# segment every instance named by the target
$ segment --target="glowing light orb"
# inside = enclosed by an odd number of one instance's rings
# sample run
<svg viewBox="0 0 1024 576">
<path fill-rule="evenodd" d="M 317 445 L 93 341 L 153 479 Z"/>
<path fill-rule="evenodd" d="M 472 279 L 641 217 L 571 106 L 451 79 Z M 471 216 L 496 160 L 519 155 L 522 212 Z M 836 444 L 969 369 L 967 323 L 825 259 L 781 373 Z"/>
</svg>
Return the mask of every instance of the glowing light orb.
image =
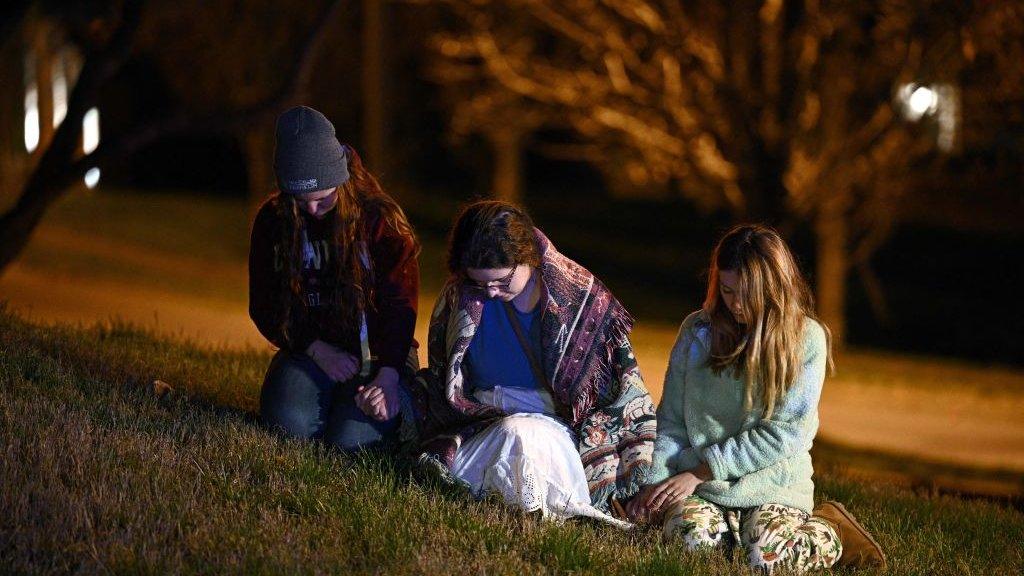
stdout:
<svg viewBox="0 0 1024 576">
<path fill-rule="evenodd" d="M 52 75 L 53 115 L 53 125 L 56 129 L 64 119 L 67 113 L 68 93 L 68 86 L 64 71 L 63 61 L 59 59 L 53 64 Z"/>
<path fill-rule="evenodd" d="M 85 154 L 89 154 L 96 150 L 100 142 L 100 117 L 98 109 L 94 107 L 87 111 L 83 118 L 83 150 Z"/>
<path fill-rule="evenodd" d="M 98 167 L 93 167 L 86 172 L 84 176 L 84 182 L 87 188 L 94 189 L 97 185 L 100 179 L 101 172 Z"/>
<path fill-rule="evenodd" d="M 34 152 L 39 145 L 40 135 L 40 119 L 38 107 L 38 90 L 33 86 L 26 90 L 24 102 L 25 111 L 24 122 L 24 141 L 26 149 L 29 153 Z"/>
<path fill-rule="evenodd" d="M 915 89 L 910 95 L 908 101 L 909 109 L 919 117 L 934 111 L 938 103 L 938 96 L 936 92 L 929 87 L 921 86 Z"/>
</svg>

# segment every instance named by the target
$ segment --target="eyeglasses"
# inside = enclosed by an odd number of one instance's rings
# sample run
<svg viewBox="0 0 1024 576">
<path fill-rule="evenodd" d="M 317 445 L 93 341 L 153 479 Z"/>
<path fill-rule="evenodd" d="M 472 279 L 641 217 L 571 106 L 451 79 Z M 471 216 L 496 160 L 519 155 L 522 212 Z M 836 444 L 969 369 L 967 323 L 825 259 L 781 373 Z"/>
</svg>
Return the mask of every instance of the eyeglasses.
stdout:
<svg viewBox="0 0 1024 576">
<path fill-rule="evenodd" d="M 512 283 L 512 279 L 519 265 L 514 263 L 509 273 L 503 277 L 491 282 L 481 283 L 469 278 L 463 279 L 463 286 L 469 289 L 485 292 L 489 289 L 496 288 L 501 291 L 507 291 Z"/>
</svg>

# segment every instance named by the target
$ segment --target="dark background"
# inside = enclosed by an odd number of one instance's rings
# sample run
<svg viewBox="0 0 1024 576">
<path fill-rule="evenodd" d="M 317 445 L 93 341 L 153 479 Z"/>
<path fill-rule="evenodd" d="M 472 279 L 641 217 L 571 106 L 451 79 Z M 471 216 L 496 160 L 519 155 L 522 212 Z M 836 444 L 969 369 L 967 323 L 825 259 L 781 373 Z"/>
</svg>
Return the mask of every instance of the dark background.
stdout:
<svg viewBox="0 0 1024 576">
<path fill-rule="evenodd" d="M 855 345 L 1024 366 L 1024 315 L 1018 270 L 1024 248 L 1024 193 L 1021 189 L 1024 142 L 1019 116 L 1021 102 L 1009 102 L 1013 115 L 991 110 L 986 135 L 959 151 L 938 169 L 918 172 L 904 200 L 890 209 L 900 212 L 899 224 L 870 260 L 881 282 L 889 313 L 884 319 L 874 314 L 857 275 L 848 278 L 848 343 Z M 734 220 L 726 212 L 702 209 L 676 192 L 657 192 L 648 197 L 624 197 L 612 193 L 598 170 L 588 163 L 556 159 L 542 152 L 547 144 L 579 143 L 569 131 L 555 129 L 533 132 L 525 148 L 523 168 L 524 201 L 539 224 L 562 250 L 600 275 L 640 318 L 676 322 L 701 303 L 704 289 L 703 272 L 715 240 Z M 441 85 L 428 78 L 429 42 L 436 31 L 451 25 L 451 18 L 439 5 L 387 4 L 389 35 L 384 44 L 387 70 L 387 167 L 368 162 L 389 191 L 401 200 L 421 235 L 434 244 L 442 242 L 456 205 L 489 194 L 494 160 L 479 136 L 453 140 L 448 131 L 450 107 Z M 196 190 L 212 196 L 247 198 L 253 194 L 243 145 L 236 136 L 217 130 L 197 129 L 165 138 L 139 149 L 103 173 L 104 186 L 157 191 Z M 151 36 L 100 92 L 104 138 L 115 138 L 144 120 L 196 107 L 207 96 L 181 95 L 160 56 L 160 36 Z M 344 10 L 310 85 L 308 101 L 335 122 L 340 139 L 362 150 L 361 11 L 356 2 Z M 811 229 L 804 223 L 785 230 L 803 267 L 813 280 L 815 251 Z M 614 167 L 620 158 L 609 156 L 606 163 Z"/>
</svg>

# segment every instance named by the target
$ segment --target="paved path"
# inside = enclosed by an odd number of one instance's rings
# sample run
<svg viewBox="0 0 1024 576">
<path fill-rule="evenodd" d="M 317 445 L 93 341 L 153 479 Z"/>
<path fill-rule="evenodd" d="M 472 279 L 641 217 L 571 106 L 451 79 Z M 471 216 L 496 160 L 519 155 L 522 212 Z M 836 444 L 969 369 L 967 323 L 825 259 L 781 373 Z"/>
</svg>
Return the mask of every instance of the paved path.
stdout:
<svg viewBox="0 0 1024 576">
<path fill-rule="evenodd" d="M 1024 373 L 962 364 L 862 352 L 848 354 L 840 361 L 840 373 L 826 384 L 820 408 L 822 437 L 851 446 L 914 456 L 933 461 L 1024 472 Z M 8 300 L 12 308 L 36 322 L 95 322 L 115 318 L 195 341 L 230 347 L 269 347 L 250 322 L 243 303 L 219 303 L 156 288 L 125 288 L 123 283 L 58 276 L 15 264 L 0 277 L 0 299 Z M 675 336 L 675 327 L 639 324 L 633 334 L 640 365 L 653 396 L 659 400 L 668 354 Z M 417 335 L 423 343 L 431 302 L 424 298 Z"/>
</svg>

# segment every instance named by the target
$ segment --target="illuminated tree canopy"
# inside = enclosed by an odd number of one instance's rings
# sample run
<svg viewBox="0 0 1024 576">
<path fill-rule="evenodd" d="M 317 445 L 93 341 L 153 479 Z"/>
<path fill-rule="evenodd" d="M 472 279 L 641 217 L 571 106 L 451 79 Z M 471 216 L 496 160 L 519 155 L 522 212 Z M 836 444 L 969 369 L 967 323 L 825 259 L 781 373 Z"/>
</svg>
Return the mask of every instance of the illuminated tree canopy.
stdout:
<svg viewBox="0 0 1024 576">
<path fill-rule="evenodd" d="M 935 118 L 907 122 L 894 102 L 900 86 L 926 82 L 958 86 L 962 73 L 985 54 L 1020 46 L 1021 7 L 1009 2 L 970 3 L 947 0 L 878 0 L 867 2 L 744 0 L 733 2 L 685 2 L 674 0 L 481 0 L 448 3 L 460 24 L 437 38 L 435 75 L 455 81 L 453 127 L 487 132 L 514 123 L 517 115 L 569 126 L 603 152 L 599 157 L 623 159 L 611 168 L 628 177 L 635 186 L 669 186 L 706 209 L 727 209 L 737 218 L 783 223 L 810 222 L 818 237 L 817 286 L 820 312 L 839 334 L 843 333 L 844 281 L 850 267 L 858 267 L 871 285 L 867 259 L 893 226 L 898 214 L 897 204 L 911 169 L 938 160 Z"/>
</svg>

